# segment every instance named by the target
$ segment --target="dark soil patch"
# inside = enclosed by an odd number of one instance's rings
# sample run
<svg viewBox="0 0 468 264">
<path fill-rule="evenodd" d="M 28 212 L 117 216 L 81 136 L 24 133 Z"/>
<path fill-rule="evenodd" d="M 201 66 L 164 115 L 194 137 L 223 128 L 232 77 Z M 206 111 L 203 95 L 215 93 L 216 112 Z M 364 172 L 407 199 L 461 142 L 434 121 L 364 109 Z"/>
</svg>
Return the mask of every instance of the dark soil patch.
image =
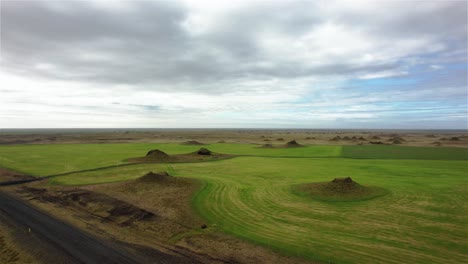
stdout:
<svg viewBox="0 0 468 264">
<path fill-rule="evenodd" d="M 383 142 L 379 141 L 370 141 L 371 144 L 378 144 L 376 145 L 385 144 Z"/>
<path fill-rule="evenodd" d="M 331 137 L 330 141 L 338 141 L 342 139 L 340 136 L 336 136 L 332 138 Z"/>
<path fill-rule="evenodd" d="M 3 168 L 0 168 L 0 182 L 8 182 L 26 180 L 35 179 L 35 177 L 16 172 L 15 171 Z"/>
<path fill-rule="evenodd" d="M 277 141 L 284 141 L 286 139 L 282 138 L 278 138 Z"/>
<path fill-rule="evenodd" d="M 375 140 L 382 139 L 378 136 L 372 136 L 371 139 L 377 139 Z"/>
<path fill-rule="evenodd" d="M 442 143 L 437 141 L 432 143 L 432 144 L 436 146 L 442 146 Z"/>
<path fill-rule="evenodd" d="M 197 141 L 191 140 L 190 141 L 186 141 L 180 144 L 185 145 L 207 145 L 205 144 Z"/>
<path fill-rule="evenodd" d="M 388 191 L 382 188 L 376 187 L 364 186 L 352 180 L 351 176 L 344 178 L 336 178 L 329 182 L 312 183 L 293 186 L 293 191 L 301 195 L 306 195 L 318 200 L 327 201 L 343 201 L 341 202 L 350 201 L 359 201 L 366 200 L 382 196 L 388 193 Z"/>
<path fill-rule="evenodd" d="M 119 200 L 101 193 L 98 193 L 82 189 L 55 190 L 50 190 L 43 188 L 23 187 L 16 192 L 32 196 L 32 199 L 36 199 L 42 202 L 47 202 L 83 210 L 95 216 L 100 218 L 104 221 L 112 222 L 124 226 L 132 225 L 136 222 L 141 221 L 148 220 L 156 216 L 152 213 L 124 201 Z"/>
<path fill-rule="evenodd" d="M 402 144 L 402 141 L 401 141 L 397 139 L 393 139 L 392 142 L 392 144 Z"/>
</svg>

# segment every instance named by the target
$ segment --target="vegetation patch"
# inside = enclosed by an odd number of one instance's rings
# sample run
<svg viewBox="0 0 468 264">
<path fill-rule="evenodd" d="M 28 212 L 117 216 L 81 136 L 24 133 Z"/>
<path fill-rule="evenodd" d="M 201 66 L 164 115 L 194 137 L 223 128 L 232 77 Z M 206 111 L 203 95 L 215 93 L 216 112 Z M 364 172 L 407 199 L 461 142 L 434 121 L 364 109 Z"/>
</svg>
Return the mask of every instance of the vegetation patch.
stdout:
<svg viewBox="0 0 468 264">
<path fill-rule="evenodd" d="M 379 197 L 389 193 L 386 189 L 378 187 L 364 186 L 352 180 L 350 176 L 345 178 L 336 178 L 329 182 L 309 183 L 297 185 L 293 186 L 293 191 L 299 194 L 307 195 L 317 200 L 324 201 L 338 202 L 359 201 L 367 200 Z"/>
</svg>

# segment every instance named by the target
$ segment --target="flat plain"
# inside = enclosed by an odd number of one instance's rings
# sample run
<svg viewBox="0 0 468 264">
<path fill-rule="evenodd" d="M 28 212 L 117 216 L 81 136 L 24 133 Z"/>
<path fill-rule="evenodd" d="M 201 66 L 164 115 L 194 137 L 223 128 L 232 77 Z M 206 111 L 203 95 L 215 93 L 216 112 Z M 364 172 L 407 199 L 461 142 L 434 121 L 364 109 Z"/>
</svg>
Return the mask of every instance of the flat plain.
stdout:
<svg viewBox="0 0 468 264">
<path fill-rule="evenodd" d="M 186 181 L 196 183 L 193 188 L 185 187 L 184 200 L 176 205 L 194 212 L 182 217 L 195 219 L 184 223 L 189 229 L 164 230 L 169 233 L 166 242 L 190 248 L 187 242 L 221 234 L 243 241 L 253 248 L 248 254 L 255 254 L 255 250 L 265 248 L 276 254 L 291 257 L 290 263 L 296 260 L 330 263 L 461 263 L 468 258 L 467 231 L 467 193 L 468 149 L 464 147 L 464 135 L 458 135 L 462 140 L 461 145 L 440 147 L 412 143 L 394 144 L 335 144 L 335 140 L 329 140 L 333 145 L 322 141 L 295 148 L 286 148 L 282 140 L 274 143 L 272 148 L 262 148 L 263 138 L 258 136 L 258 142 L 238 142 L 218 143 L 219 137 L 202 146 L 180 144 L 183 140 L 168 143 L 154 142 L 129 142 L 100 144 L 80 143 L 0 145 L 0 166 L 38 177 L 50 176 L 46 181 L 30 184 L 30 188 L 46 188 L 50 190 L 77 188 L 104 193 L 135 204 L 146 210 L 180 221 L 182 216 L 172 211 L 166 215 L 164 201 L 156 205 L 147 199 L 164 199 L 151 191 L 157 192 L 168 199 L 176 199 L 162 189 L 185 186 Z M 350 177 L 360 185 L 381 188 L 386 191 L 383 195 L 369 199 L 336 202 L 319 200 L 296 190 L 294 186 L 307 183 L 326 182 L 343 177 Z M 143 156 L 150 150 L 158 149 L 170 155 L 196 152 L 201 146 L 216 153 L 231 154 L 230 158 L 214 161 L 129 163 L 127 159 Z M 168 172 L 170 179 L 161 184 L 132 188 L 132 184 L 150 171 L 158 173 Z M 231 250 L 234 242 L 226 242 L 227 251 Z M 421 142 L 433 136 L 420 135 Z M 197 248 L 200 252 L 210 250 Z M 238 262 L 249 262 L 244 258 Z M 412 136 L 404 136 L 406 141 Z M 200 222 L 205 226 L 200 230 Z M 299 137 L 293 134 L 288 137 Z"/>
</svg>

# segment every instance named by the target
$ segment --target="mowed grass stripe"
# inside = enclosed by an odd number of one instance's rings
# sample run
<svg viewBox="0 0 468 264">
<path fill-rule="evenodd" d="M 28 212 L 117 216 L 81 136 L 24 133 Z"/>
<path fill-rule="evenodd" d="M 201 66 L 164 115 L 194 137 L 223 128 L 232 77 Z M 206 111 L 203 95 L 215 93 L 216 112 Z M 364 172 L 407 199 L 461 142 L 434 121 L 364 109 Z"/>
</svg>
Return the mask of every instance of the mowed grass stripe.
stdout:
<svg viewBox="0 0 468 264">
<path fill-rule="evenodd" d="M 410 159 L 433 160 L 468 160 L 468 148 L 446 147 L 423 147 L 407 146 L 385 145 L 349 145 L 342 147 L 342 152 L 341 156 L 346 158 L 365 159 Z"/>
</svg>

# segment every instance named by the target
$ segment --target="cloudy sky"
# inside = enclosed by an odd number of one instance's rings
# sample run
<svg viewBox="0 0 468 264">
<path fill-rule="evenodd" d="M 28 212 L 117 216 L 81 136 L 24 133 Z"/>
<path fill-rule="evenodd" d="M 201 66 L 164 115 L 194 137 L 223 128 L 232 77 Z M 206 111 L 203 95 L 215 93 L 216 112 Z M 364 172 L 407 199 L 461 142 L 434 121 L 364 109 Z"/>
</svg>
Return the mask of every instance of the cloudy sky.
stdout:
<svg viewBox="0 0 468 264">
<path fill-rule="evenodd" d="M 49 127 L 173 127 L 329 128 L 467 128 L 467 1 L 250 1 L 186 1 L 11 1 L 1 0 L 0 128 Z"/>
</svg>

